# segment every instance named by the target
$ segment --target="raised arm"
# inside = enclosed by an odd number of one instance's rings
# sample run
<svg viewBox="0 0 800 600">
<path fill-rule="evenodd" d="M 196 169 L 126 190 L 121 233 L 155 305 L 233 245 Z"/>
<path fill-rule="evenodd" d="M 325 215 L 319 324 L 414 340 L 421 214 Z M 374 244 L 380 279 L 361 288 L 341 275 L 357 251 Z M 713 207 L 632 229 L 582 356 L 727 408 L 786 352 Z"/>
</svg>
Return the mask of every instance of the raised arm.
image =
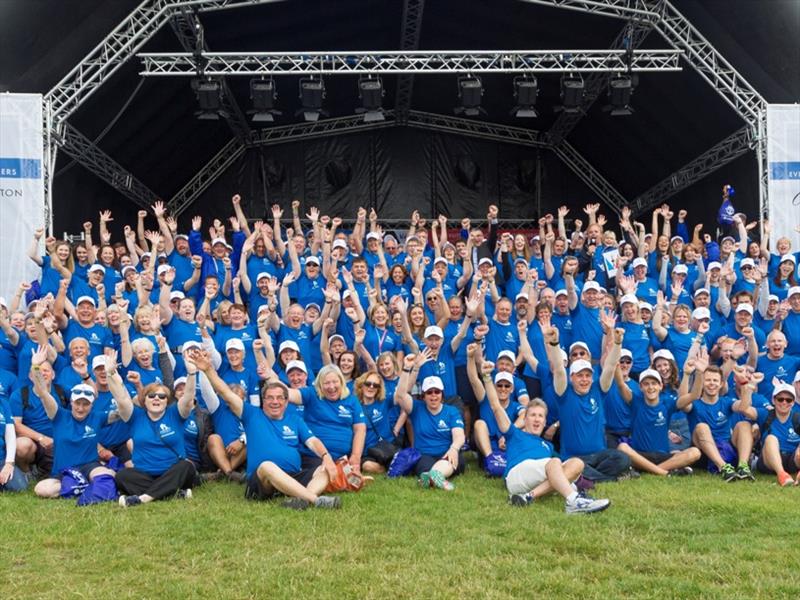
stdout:
<svg viewBox="0 0 800 600">
<path fill-rule="evenodd" d="M 563 360 L 559 346 L 559 330 L 555 327 L 550 327 L 543 331 L 546 352 L 553 376 L 553 388 L 556 394 L 560 396 L 563 395 L 567 387 L 567 375 Z"/>
<path fill-rule="evenodd" d="M 47 416 L 51 420 L 55 418 L 58 408 L 58 404 L 50 392 L 41 372 L 41 365 L 47 361 L 47 351 L 46 347 L 40 345 L 32 357 L 31 366 L 31 373 L 34 385 L 33 388 L 35 393 L 41 400 L 42 404 Z"/>
<path fill-rule="evenodd" d="M 114 399 L 117 403 L 117 410 L 121 419 L 126 422 L 129 421 L 133 413 L 133 403 L 129 393 L 120 375 L 117 370 L 117 352 L 111 349 L 105 356 L 105 368 L 107 376 L 109 389 Z"/>
<path fill-rule="evenodd" d="M 609 390 L 613 382 L 614 374 L 619 362 L 622 343 L 624 336 L 624 329 L 618 328 L 613 331 L 613 344 L 604 362 L 599 382 L 601 391 L 605 393 Z"/>
</svg>

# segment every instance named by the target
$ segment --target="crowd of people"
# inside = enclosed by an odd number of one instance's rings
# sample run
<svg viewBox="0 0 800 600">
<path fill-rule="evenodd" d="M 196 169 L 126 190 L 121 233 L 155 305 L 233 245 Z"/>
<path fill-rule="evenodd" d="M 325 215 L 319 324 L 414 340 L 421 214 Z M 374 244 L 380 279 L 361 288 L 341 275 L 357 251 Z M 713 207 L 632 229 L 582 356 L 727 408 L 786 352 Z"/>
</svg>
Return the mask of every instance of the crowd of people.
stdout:
<svg viewBox="0 0 800 600">
<path fill-rule="evenodd" d="M 690 232 L 685 209 L 676 214 L 666 204 L 653 211 L 650 230 L 624 210 L 617 230 L 612 229 L 597 204 L 561 209 L 531 224 L 537 235 L 499 231 L 497 206 L 489 206 L 485 222 L 426 220 L 413 211 L 407 230 L 384 231 L 376 212 L 359 208 L 352 228 L 310 206 L 302 219 L 299 200 L 291 203 L 291 219 L 276 204 L 268 221 L 247 220 L 238 195 L 231 200 L 230 218 L 205 225 L 198 216 L 184 232 L 159 201 L 113 240 L 111 211 L 100 212 L 98 228 L 85 222 L 83 243 L 60 241 L 35 230 L 28 255 L 42 270 L 37 281 L 21 283 L 9 301 L 0 297 L 0 491 L 33 490 L 38 497 L 117 501 L 123 507 L 192 495 L 192 488 L 217 478 L 243 485 L 247 500 L 284 497 L 283 504 L 292 509 L 340 507 L 342 470 L 359 480 L 383 473 L 415 476 L 421 487 L 452 491 L 472 451 L 487 476 L 503 479 L 510 504 L 524 507 L 550 492 L 563 496 L 567 514 L 597 512 L 610 502 L 588 495 L 595 484 L 648 475 L 677 478 L 705 468 L 727 482 L 755 479 L 755 472 L 775 477 L 779 486 L 800 485 L 800 255 L 786 238 L 775 240 L 770 251 L 769 226 L 734 214 L 731 226 L 716 237 L 699 223 Z"/>
</svg>

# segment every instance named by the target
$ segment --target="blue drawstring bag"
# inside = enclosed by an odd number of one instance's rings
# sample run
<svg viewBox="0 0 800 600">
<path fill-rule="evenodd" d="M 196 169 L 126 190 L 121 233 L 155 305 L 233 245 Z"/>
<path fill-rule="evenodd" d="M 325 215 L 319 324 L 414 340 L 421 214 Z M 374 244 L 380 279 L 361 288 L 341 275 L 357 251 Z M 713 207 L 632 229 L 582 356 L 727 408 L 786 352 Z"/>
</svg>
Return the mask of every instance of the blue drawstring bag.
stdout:
<svg viewBox="0 0 800 600">
<path fill-rule="evenodd" d="M 733 217 L 736 212 L 731 200 L 735 193 L 734 187 L 726 185 L 723 191 L 724 195 L 723 200 L 718 212 L 718 223 L 723 226 L 729 226 L 733 224 Z"/>
<path fill-rule="evenodd" d="M 80 496 L 89 485 L 88 481 L 80 471 L 72 468 L 67 468 L 62 470 L 62 474 L 60 495 L 63 498 L 71 498 Z"/>
<path fill-rule="evenodd" d="M 405 448 L 397 452 L 391 462 L 387 473 L 388 477 L 395 478 L 409 474 L 413 469 L 421 457 L 421 453 L 416 448 Z"/>
<path fill-rule="evenodd" d="M 86 488 L 77 500 L 77 506 L 85 506 L 105 502 L 113 501 L 117 499 L 118 493 L 114 477 L 107 474 L 102 474 L 94 477 L 90 484 Z"/>
<path fill-rule="evenodd" d="M 116 472 L 118 472 L 125 467 L 124 463 L 116 456 L 112 456 L 112 458 L 107 462 L 106 467 Z"/>
<path fill-rule="evenodd" d="M 507 464 L 506 456 L 504 452 L 498 452 L 493 452 L 486 457 L 484 461 L 484 466 L 488 476 L 493 477 L 502 477 L 505 471 Z"/>
<path fill-rule="evenodd" d="M 41 291 L 40 284 L 38 280 L 31 281 L 31 287 L 26 291 L 25 296 L 26 303 L 29 304 L 41 297 Z"/>
</svg>

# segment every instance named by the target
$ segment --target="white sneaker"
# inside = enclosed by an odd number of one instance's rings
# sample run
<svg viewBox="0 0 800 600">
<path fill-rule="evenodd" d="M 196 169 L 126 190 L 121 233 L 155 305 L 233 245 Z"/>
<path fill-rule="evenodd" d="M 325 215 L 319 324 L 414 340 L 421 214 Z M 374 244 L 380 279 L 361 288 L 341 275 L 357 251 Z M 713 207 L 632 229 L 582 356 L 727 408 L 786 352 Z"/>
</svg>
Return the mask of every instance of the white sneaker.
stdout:
<svg viewBox="0 0 800 600">
<path fill-rule="evenodd" d="M 602 511 L 606 509 L 610 504 L 610 500 L 606 499 L 594 499 L 588 496 L 584 497 L 579 496 L 574 501 L 565 503 L 565 511 L 567 514 L 590 513 Z"/>
</svg>

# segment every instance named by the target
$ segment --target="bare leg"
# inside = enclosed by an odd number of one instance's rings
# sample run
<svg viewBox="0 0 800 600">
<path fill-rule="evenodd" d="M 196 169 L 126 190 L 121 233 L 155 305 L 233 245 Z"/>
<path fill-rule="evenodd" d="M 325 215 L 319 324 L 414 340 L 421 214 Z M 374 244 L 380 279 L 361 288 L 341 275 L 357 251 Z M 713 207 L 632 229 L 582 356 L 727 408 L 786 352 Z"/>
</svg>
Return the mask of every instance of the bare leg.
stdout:
<svg viewBox="0 0 800 600">
<path fill-rule="evenodd" d="M 674 469 L 677 469 L 685 467 L 695 463 L 701 458 L 701 454 L 700 450 L 694 447 L 690 447 L 682 451 L 676 453 L 671 456 L 671 458 L 657 465 L 668 472 Z"/>
<path fill-rule="evenodd" d="M 287 496 L 301 498 L 313 504 L 317 500 L 318 496 L 298 482 L 272 462 L 266 461 L 260 464 L 257 470 L 257 475 L 262 484 L 266 486 L 271 486 Z"/>
<path fill-rule="evenodd" d="M 753 448 L 753 436 L 752 427 L 750 423 L 746 421 L 740 421 L 734 428 L 732 435 L 732 443 L 737 450 L 739 463 L 747 465 Z"/>
<path fill-rule="evenodd" d="M 89 475 L 89 480 L 91 481 L 96 477 L 100 475 L 109 475 L 113 477 L 115 476 L 115 472 L 110 468 L 100 466 L 102 467 L 97 467 L 92 470 Z"/>
<path fill-rule="evenodd" d="M 638 470 L 643 471 L 660 476 L 667 476 L 669 471 L 652 462 L 637 452 L 628 444 L 623 442 L 623 443 L 618 444 L 617 449 L 630 457 L 632 465 Z"/>
<path fill-rule="evenodd" d="M 16 462 L 21 471 L 25 472 L 29 472 L 31 463 L 35 460 L 36 444 L 29 438 L 24 436 L 20 436 L 16 438 L 17 445 L 16 452 Z"/>
<path fill-rule="evenodd" d="M 239 452 L 235 454 L 230 457 L 230 462 L 232 470 L 235 470 L 245 463 L 247 456 L 246 446 L 243 446 Z"/>
<path fill-rule="evenodd" d="M 710 429 L 706 423 L 701 423 L 696 426 L 692 436 L 693 444 L 715 464 L 719 470 L 726 463 L 722 458 L 717 448 Z"/>
<path fill-rule="evenodd" d="M 211 434 L 208 439 L 208 452 L 211 459 L 220 469 L 226 475 L 230 474 L 233 469 L 230 461 L 225 450 L 225 447 L 221 437 L 217 434 Z"/>
<path fill-rule="evenodd" d="M 484 420 L 479 419 L 475 421 L 473 428 L 473 440 L 483 458 L 487 456 L 492 452 L 488 427 Z"/>
<path fill-rule="evenodd" d="M 582 460 L 578 458 L 571 458 L 563 463 L 557 458 L 553 458 L 547 464 L 545 469 L 548 476 L 548 479 L 532 490 L 531 494 L 536 498 L 541 497 L 556 491 L 563 495 L 562 488 L 556 488 L 553 484 L 553 476 L 549 470 L 558 468 L 566 480 L 569 488 L 567 496 L 573 492 L 572 486 L 569 484 L 579 477 L 583 470 L 584 464 Z"/>
<path fill-rule="evenodd" d="M 765 465 L 779 476 L 784 471 L 777 437 L 773 435 L 768 435 L 764 442 L 761 457 Z"/>
<path fill-rule="evenodd" d="M 362 466 L 362 472 L 368 473 L 381 474 L 386 472 L 384 467 L 378 463 L 370 460 L 366 460 Z"/>
<path fill-rule="evenodd" d="M 321 495 L 325 490 L 330 480 L 327 472 L 324 467 L 321 466 L 316 469 L 312 479 L 306 487 L 309 492 L 314 495 L 317 496 Z"/>
<path fill-rule="evenodd" d="M 61 484 L 60 480 L 53 478 L 49 478 L 41 480 L 37 483 L 34 489 L 34 493 L 41 498 L 57 498 L 60 496 Z"/>
<path fill-rule="evenodd" d="M 441 472 L 445 478 L 449 477 L 456 471 L 448 460 L 440 460 L 435 463 L 431 469 L 431 471 L 435 470 Z"/>
</svg>

